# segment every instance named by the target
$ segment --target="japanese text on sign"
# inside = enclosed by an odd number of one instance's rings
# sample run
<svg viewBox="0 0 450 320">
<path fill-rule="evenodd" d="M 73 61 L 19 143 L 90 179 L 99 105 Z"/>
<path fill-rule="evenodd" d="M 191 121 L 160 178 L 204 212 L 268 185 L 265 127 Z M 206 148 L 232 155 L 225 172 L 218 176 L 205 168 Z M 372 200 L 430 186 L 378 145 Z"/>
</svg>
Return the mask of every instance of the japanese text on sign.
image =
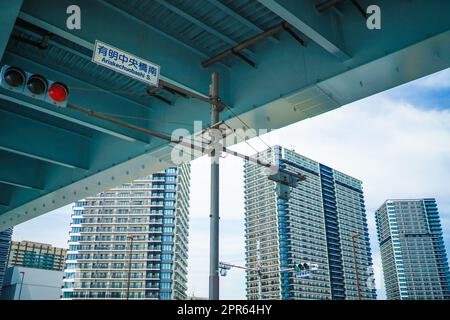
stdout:
<svg viewBox="0 0 450 320">
<path fill-rule="evenodd" d="M 92 60 L 93 62 L 111 69 L 115 71 L 144 82 L 154 86 L 158 86 L 160 67 L 148 61 L 135 56 L 127 52 L 123 51 L 105 43 L 96 40 Z"/>
</svg>

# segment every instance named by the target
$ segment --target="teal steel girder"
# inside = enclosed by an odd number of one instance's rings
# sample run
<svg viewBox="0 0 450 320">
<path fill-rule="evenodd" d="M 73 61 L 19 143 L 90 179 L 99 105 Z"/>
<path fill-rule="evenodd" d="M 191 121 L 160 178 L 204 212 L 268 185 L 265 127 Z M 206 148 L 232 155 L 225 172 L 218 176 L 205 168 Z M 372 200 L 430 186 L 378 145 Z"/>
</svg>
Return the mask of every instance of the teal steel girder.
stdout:
<svg viewBox="0 0 450 320">
<path fill-rule="evenodd" d="M 1 25 L 0 32 L 0 57 L 2 56 L 7 43 L 10 37 L 11 32 L 13 28 L 17 17 L 21 8 L 23 0 L 12 0 L 10 1 L 3 1 L 0 4 L 0 21 Z"/>
<path fill-rule="evenodd" d="M 220 96 L 234 111 L 225 110 L 221 116 L 232 128 L 243 128 L 241 120 L 254 129 L 276 129 L 449 67 L 450 63 L 450 2 L 437 0 L 359 1 L 364 6 L 375 4 L 381 8 L 382 30 L 369 30 L 363 17 L 349 1 L 342 1 L 333 9 L 318 13 L 314 6 L 322 1 L 267 0 L 195 1 L 195 10 L 178 11 L 187 4 L 179 0 L 141 1 L 108 0 L 40 1 L 25 0 L 0 3 L 0 46 L 1 64 L 16 65 L 27 71 L 42 74 L 50 79 L 62 81 L 69 86 L 71 104 L 116 116 L 120 119 L 136 125 L 170 134 L 174 129 L 182 128 L 193 134 L 193 120 L 201 120 L 203 129 L 209 125 L 209 107 L 204 103 L 164 93 L 173 104 L 168 105 L 145 95 L 146 85 L 90 63 L 94 40 L 100 40 L 160 65 L 162 79 L 207 96 L 211 71 L 220 72 Z M 43 102 L 0 88 L 0 230 L 24 221 L 84 197 L 172 165 L 170 158 L 172 147 L 165 142 L 132 130 L 65 109 L 57 109 Z M 281 22 L 286 20 L 307 45 L 302 46 L 285 32 L 249 48 L 258 67 L 252 68 L 234 56 L 205 69 L 200 63 L 212 55 Z M 13 25 L 17 17 L 54 34 L 44 51 L 9 37 L 11 33 L 33 37 L 33 32 Z M 66 26 L 66 7 L 74 4 L 81 8 L 82 30 L 69 30 Z M 152 16 L 161 23 L 152 25 Z"/>
</svg>

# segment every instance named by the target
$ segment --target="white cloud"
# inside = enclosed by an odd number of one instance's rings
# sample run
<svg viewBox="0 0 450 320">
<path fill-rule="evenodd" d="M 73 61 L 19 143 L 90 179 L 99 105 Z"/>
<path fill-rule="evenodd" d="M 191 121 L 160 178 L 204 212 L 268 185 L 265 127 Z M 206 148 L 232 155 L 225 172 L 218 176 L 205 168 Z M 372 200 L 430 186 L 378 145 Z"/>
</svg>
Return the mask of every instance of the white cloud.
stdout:
<svg viewBox="0 0 450 320">
<path fill-rule="evenodd" d="M 450 190 L 447 185 L 450 180 L 450 111 L 427 110 L 416 108 L 413 105 L 386 99 L 386 95 L 380 94 L 272 132 L 261 138 L 270 145 L 278 144 L 295 150 L 299 153 L 362 180 L 364 188 L 377 288 L 379 298 L 385 298 L 380 255 L 375 231 L 374 212 L 387 198 L 436 197 L 439 206 L 445 234 L 450 228 Z M 221 207 L 222 224 L 227 217 L 243 219 L 242 183 L 242 161 L 228 159 L 222 160 Z M 207 157 L 193 162 L 193 177 L 197 180 L 197 174 L 202 174 L 202 196 L 198 195 L 195 186 L 192 191 L 192 224 L 199 211 L 203 218 L 209 214 L 209 182 Z M 237 283 L 228 292 L 228 287 L 222 287 L 222 294 L 232 297 L 242 297 L 244 293 L 236 289 L 245 290 L 245 280 L 243 272 L 232 280 Z M 203 250 L 204 260 L 192 260 L 191 269 L 196 268 L 195 263 L 207 264 L 208 257 L 204 252 L 210 247 L 193 239 L 190 244 L 191 255 Z M 244 245 L 242 235 L 237 226 L 228 230 L 222 229 L 229 239 L 235 234 L 238 240 L 232 247 L 244 256 Z M 190 275 L 190 288 L 199 281 L 202 276 L 207 282 L 207 268 L 204 274 Z M 241 143 L 236 149 L 249 155 L 255 153 L 248 145 Z M 265 147 L 260 139 L 255 138 L 248 142 L 260 151 Z M 207 285 L 198 294 L 207 295 Z M 230 282 L 228 278 L 221 281 L 228 286 Z M 206 228 L 202 231 L 206 234 L 210 231 Z M 203 241 L 210 237 L 204 236 Z M 223 235 L 222 241 L 226 241 Z"/>
<path fill-rule="evenodd" d="M 450 189 L 448 183 L 450 179 L 450 112 L 420 109 L 408 104 L 386 99 L 389 94 L 380 94 L 273 132 L 261 137 L 270 145 L 278 144 L 295 150 L 299 153 L 363 180 L 377 287 L 380 293 L 383 289 L 381 263 L 374 225 L 374 211 L 386 198 L 425 197 L 436 197 L 438 203 L 445 236 L 450 232 Z M 196 296 L 208 296 L 209 245 L 209 158 L 203 157 L 192 162 L 189 265 L 189 293 L 194 292 Z M 222 160 L 221 171 L 221 260 L 244 264 L 243 191 L 243 172 L 242 161 L 230 156 Z M 67 246 L 71 207 L 67 206 L 15 227 L 14 238 L 51 243 L 58 246 Z M 221 298 L 245 299 L 245 281 L 244 272 L 234 269 L 225 278 L 221 279 Z M 421 86 L 434 86 L 433 81 L 438 85 L 447 86 L 450 73 L 450 69 L 443 73 L 437 74 L 432 78 L 419 80 Z M 256 152 L 244 143 L 233 148 L 249 155 Z M 259 151 L 266 146 L 256 137 L 249 142 Z"/>
<path fill-rule="evenodd" d="M 425 77 L 419 80 L 412 83 L 412 85 L 423 87 L 435 90 L 437 89 L 441 89 L 450 88 L 450 68 L 444 70 L 431 75 Z"/>
</svg>

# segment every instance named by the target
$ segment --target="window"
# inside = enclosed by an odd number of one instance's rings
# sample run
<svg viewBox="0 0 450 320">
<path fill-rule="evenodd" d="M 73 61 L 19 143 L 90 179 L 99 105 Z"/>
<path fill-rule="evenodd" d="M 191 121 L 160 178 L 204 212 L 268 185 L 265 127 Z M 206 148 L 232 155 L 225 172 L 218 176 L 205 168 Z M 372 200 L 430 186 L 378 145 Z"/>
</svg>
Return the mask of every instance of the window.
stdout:
<svg viewBox="0 0 450 320">
<path fill-rule="evenodd" d="M 160 295 L 160 299 L 170 299 L 170 293 L 166 292 L 161 292 Z"/>
<path fill-rule="evenodd" d="M 164 211 L 164 215 L 173 215 L 174 214 L 174 210 L 172 209 L 165 209 Z"/>
<path fill-rule="evenodd" d="M 169 289 L 171 288 L 171 284 L 168 282 L 161 282 L 160 284 L 160 288 L 163 289 Z"/>
<path fill-rule="evenodd" d="M 165 224 L 172 224 L 174 223 L 174 219 L 172 218 L 164 218 L 164 220 L 163 220 Z M 165 212 L 165 214 L 169 214 L 167 213 Z M 172 211 L 174 210 L 169 210 Z M 171 214 L 173 214 L 172 212 Z"/>
<path fill-rule="evenodd" d="M 162 260 L 171 260 L 173 255 L 171 254 L 162 254 Z"/>
<path fill-rule="evenodd" d="M 162 263 L 161 265 L 161 269 L 164 270 L 171 270 L 172 266 L 172 264 L 168 263 Z"/>
</svg>

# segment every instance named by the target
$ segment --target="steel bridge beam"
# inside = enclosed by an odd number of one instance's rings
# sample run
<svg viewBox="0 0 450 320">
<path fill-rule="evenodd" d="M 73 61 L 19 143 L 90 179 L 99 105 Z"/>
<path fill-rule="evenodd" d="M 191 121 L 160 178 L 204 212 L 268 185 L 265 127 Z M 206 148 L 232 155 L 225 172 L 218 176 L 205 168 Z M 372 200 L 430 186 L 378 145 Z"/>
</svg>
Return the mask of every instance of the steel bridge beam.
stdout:
<svg viewBox="0 0 450 320">
<path fill-rule="evenodd" d="M 32 1 L 25 2 L 19 17 L 24 20 L 69 40 L 88 49 L 93 50 L 94 43 L 97 39 L 118 47 L 124 50 L 162 66 L 160 78 L 168 82 L 185 87 L 207 96 L 207 90 L 209 83 L 210 71 L 200 69 L 202 58 L 199 54 L 181 45 L 177 42 L 154 30 L 150 26 L 135 19 L 130 20 L 119 10 L 103 1 L 81 0 L 77 3 L 83 11 L 82 28 L 78 30 L 67 30 L 66 25 L 66 7 L 73 3 L 69 1 L 61 1 L 43 0 L 38 2 Z M 229 71 L 222 66 L 217 66 L 218 71 L 226 75 Z M 101 12 L 101 19 L 106 23 L 99 23 L 99 12 Z M 141 36 L 145 34 L 145 40 Z M 225 87 L 224 92 L 228 93 Z"/>
<path fill-rule="evenodd" d="M 182 10 L 164 0 L 153 0 L 167 9 L 180 16 L 197 26 L 219 39 L 228 44 L 234 46 L 239 45 L 236 41 L 227 36 L 210 26 L 196 18 L 188 14 Z M 249 50 L 245 50 L 245 53 L 249 55 L 250 57 L 254 58 L 254 54 Z"/>
<path fill-rule="evenodd" d="M 104 0 L 98 0 L 106 6 L 126 16 L 127 18 L 137 22 L 137 23 L 142 24 L 167 38 L 168 39 L 179 44 L 197 54 L 203 58 L 209 58 L 209 56 L 203 52 L 180 40 L 165 32 L 161 29 L 149 24 L 146 22 L 129 13 L 126 9 L 121 7 L 116 3 L 112 4 Z"/>
<path fill-rule="evenodd" d="M 0 210 L 4 211 L 5 208 L 10 206 L 11 201 L 12 189 L 13 187 L 9 185 L 1 184 L 0 185 L 0 206 L 4 208 L 0 208 Z M 0 228 L 1 230 L 1 225 Z"/>
<path fill-rule="evenodd" d="M 44 190 L 44 182 L 43 175 L 46 168 L 38 161 L 31 161 L 21 156 L 0 150 L 0 183 L 25 189 Z"/>
<path fill-rule="evenodd" d="M 331 39 L 336 36 L 334 29 L 330 22 L 330 20 L 326 18 L 326 13 L 319 13 L 312 4 L 306 1 L 288 0 L 258 0 L 258 1 L 298 30 L 328 52 L 332 54 L 342 61 L 348 60 L 350 58 L 349 54 L 345 51 L 341 45 Z"/>
<path fill-rule="evenodd" d="M 37 110 L 62 119 L 69 121 L 124 140 L 132 142 L 139 141 L 145 144 L 149 143 L 148 137 L 143 136 L 129 130 L 101 122 L 86 116 L 74 114 L 63 108 L 56 108 L 45 102 L 12 92 L 7 91 L 4 89 L 0 89 L 0 98 L 27 107 Z M 95 90 L 82 92 L 73 91 L 70 95 L 70 101 L 75 104 L 79 104 L 85 107 L 95 109 L 98 111 L 115 111 L 117 113 L 123 113 L 127 110 L 133 109 L 136 110 L 136 104 L 133 108 L 131 103 L 124 102 L 119 104 L 116 96 L 105 95 L 99 96 Z M 29 60 L 14 53 L 6 52 L 3 61 L 11 65 L 17 65 L 28 71 L 45 75 L 50 79 L 57 79 L 63 82 L 73 84 L 74 87 L 92 88 L 92 86 L 66 74 Z M 141 113 L 141 116 L 146 116 L 146 113 Z M 141 106 L 141 110 L 144 110 Z"/>
<path fill-rule="evenodd" d="M 9 112 L 0 109 L 0 149 L 31 158 L 73 169 L 88 169 L 89 165 L 88 158 L 89 138 L 84 136 L 61 129 L 51 125 Z M 0 106 L 5 102 L 0 101 Z M 34 143 L 29 143 L 31 138 Z"/>
<path fill-rule="evenodd" d="M 229 7 L 218 0 L 206 0 L 209 2 L 225 13 L 244 25 L 251 29 L 257 33 L 261 33 L 265 31 L 247 19 L 230 8 Z M 273 36 L 268 39 L 274 43 L 279 43 L 278 39 Z"/>
<path fill-rule="evenodd" d="M 10 35 L 15 23 L 17 17 L 21 8 L 23 0 L 11 0 L 5 1 L 0 2 L 0 21 L 1 25 L 0 32 L 0 58 L 1 58 L 8 42 Z"/>
</svg>

